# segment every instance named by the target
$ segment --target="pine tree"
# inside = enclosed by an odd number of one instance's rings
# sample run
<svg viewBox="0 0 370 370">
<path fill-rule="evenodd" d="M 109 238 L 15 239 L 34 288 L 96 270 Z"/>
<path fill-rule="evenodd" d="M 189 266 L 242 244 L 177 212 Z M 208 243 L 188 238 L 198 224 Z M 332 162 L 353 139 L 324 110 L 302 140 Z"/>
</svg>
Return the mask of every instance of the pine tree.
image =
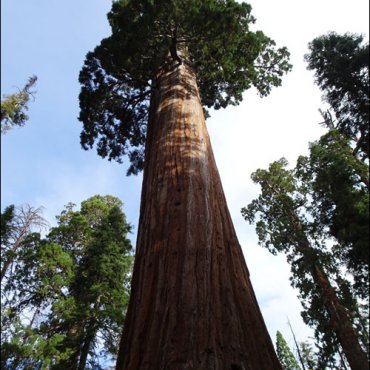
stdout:
<svg viewBox="0 0 370 370">
<path fill-rule="evenodd" d="M 300 368 L 293 354 L 282 335 L 279 331 L 277 331 L 276 336 L 276 347 L 277 355 L 281 364 L 283 369 L 286 370 L 300 370 Z"/>
<path fill-rule="evenodd" d="M 85 369 L 88 356 L 97 343 L 97 334 L 104 338 L 106 352 L 117 351 L 118 338 L 123 322 L 123 311 L 127 304 L 129 294 L 128 275 L 130 269 L 131 259 L 126 256 L 131 247 L 129 240 L 124 238 L 129 229 L 124 216 L 117 204 L 109 204 L 109 200 L 116 200 L 112 197 L 100 197 L 96 196 L 82 203 L 81 215 L 85 216 L 88 225 L 93 228 L 84 247 L 83 252 L 75 271 L 74 277 L 70 285 L 70 296 L 73 300 L 73 315 L 63 323 L 67 330 L 68 336 L 66 343 L 73 350 L 73 354 L 68 361 L 59 365 L 60 370 L 68 366 L 81 370 Z"/>
<path fill-rule="evenodd" d="M 83 202 L 79 211 L 75 210 L 71 202 L 58 217 L 58 226 L 51 229 L 44 239 L 37 233 L 30 234 L 20 245 L 17 251 L 17 262 L 13 273 L 7 280 L 3 292 L 12 299 L 2 303 L 2 339 L 2 368 L 22 369 L 27 368 L 70 369 L 101 368 L 99 361 L 102 356 L 116 356 L 125 312 L 128 302 L 132 261 L 131 244 L 127 237 L 130 227 L 122 211 L 122 202 L 117 198 L 110 196 L 95 196 Z"/>
</svg>

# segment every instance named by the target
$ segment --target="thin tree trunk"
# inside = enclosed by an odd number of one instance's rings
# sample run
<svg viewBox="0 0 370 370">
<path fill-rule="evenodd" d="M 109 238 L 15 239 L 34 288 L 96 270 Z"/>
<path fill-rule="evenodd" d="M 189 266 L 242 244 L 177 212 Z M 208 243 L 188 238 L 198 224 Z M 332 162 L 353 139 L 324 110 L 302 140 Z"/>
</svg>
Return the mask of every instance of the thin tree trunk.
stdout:
<svg viewBox="0 0 370 370">
<path fill-rule="evenodd" d="M 338 352 L 341 360 L 341 366 L 342 366 L 344 370 L 347 370 L 346 362 L 345 359 L 342 354 L 341 348 L 338 348 Z"/>
<path fill-rule="evenodd" d="M 300 362 L 302 367 L 302 370 L 306 370 L 304 363 L 299 346 L 295 336 L 295 334 L 290 323 L 289 318 L 288 320 L 288 324 L 292 333 L 294 342 L 295 344 L 299 359 Z"/>
<path fill-rule="evenodd" d="M 331 286 L 330 282 L 324 272 L 315 264 L 312 274 L 315 282 L 319 285 L 324 303 L 330 317 L 330 322 L 337 336 L 349 364 L 352 370 L 369 370 L 369 364 L 366 353 L 362 348 L 357 334 L 353 327 L 352 323 L 345 308 L 339 301 L 335 289 Z"/>
<path fill-rule="evenodd" d="M 252 288 L 247 267 L 230 217 L 206 128 L 194 71 L 184 62 L 169 70 L 161 72 L 156 79 L 151 102 L 139 226 L 131 296 L 116 366 L 117 370 L 266 370 L 281 369 Z"/>
<path fill-rule="evenodd" d="M 91 345 L 95 336 L 94 324 L 93 323 L 89 323 L 88 327 L 87 327 L 85 336 L 81 350 L 78 367 L 78 370 L 84 370 L 86 366 L 87 359 Z"/>
</svg>

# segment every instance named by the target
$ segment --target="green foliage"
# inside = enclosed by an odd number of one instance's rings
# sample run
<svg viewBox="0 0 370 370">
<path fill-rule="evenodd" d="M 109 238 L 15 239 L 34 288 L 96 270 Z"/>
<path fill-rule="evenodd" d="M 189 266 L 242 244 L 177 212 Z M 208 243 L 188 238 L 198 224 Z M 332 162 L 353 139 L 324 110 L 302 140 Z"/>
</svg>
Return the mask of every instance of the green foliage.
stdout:
<svg viewBox="0 0 370 370">
<path fill-rule="evenodd" d="M 281 365 L 284 370 L 300 370 L 300 368 L 293 354 L 290 349 L 281 333 L 278 330 L 276 333 L 276 347 L 277 355 Z"/>
<path fill-rule="evenodd" d="M 299 348 L 300 356 L 300 360 L 302 365 L 302 369 L 304 365 L 305 370 L 315 370 L 320 368 L 318 364 L 317 354 L 316 354 L 312 345 L 308 342 L 301 342 L 298 344 Z"/>
<path fill-rule="evenodd" d="M 9 130 L 15 126 L 22 127 L 29 118 L 26 112 L 28 109 L 28 103 L 31 96 L 33 97 L 34 92 L 30 89 L 35 85 L 37 80 L 37 76 L 31 76 L 28 81 L 24 88 L 17 93 L 9 95 L 4 95 L 4 98 L 1 102 L 1 134 L 5 134 Z"/>
<path fill-rule="evenodd" d="M 359 160 L 353 154 L 353 149 L 349 139 L 340 134 L 338 130 L 332 129 L 317 142 L 311 144 L 309 157 L 299 157 L 297 164 L 297 176 L 311 188 L 312 202 L 310 208 L 316 220 L 321 224 L 326 226 L 330 235 L 335 238 L 336 242 L 333 249 L 339 259 L 344 262 L 355 279 L 355 287 L 358 294 L 364 298 L 368 297 L 369 251 L 369 215 L 368 164 Z"/>
<path fill-rule="evenodd" d="M 76 211 L 70 202 L 58 217 L 58 226 L 52 228 L 44 239 L 37 233 L 30 234 L 22 242 L 16 253 L 18 258 L 13 272 L 6 280 L 3 293 L 6 299 L 2 302 L 2 360 L 2 368 L 27 369 L 41 368 L 45 369 L 90 368 L 100 369 L 97 359 L 102 347 L 104 356 L 114 356 L 117 350 L 130 290 L 129 284 L 132 262 L 131 245 L 127 237 L 130 227 L 121 209 L 123 203 L 115 197 L 97 195 L 82 202 L 80 211 Z"/>
<path fill-rule="evenodd" d="M 11 205 L 6 207 L 4 211 L 1 215 L 1 245 L 7 245 L 9 242 L 10 237 L 11 239 L 11 234 L 13 230 L 14 226 L 12 221 L 14 220 L 15 216 L 15 205 Z"/>
<path fill-rule="evenodd" d="M 84 126 L 81 136 L 81 143 L 84 149 L 92 148 L 96 141 L 98 154 L 111 160 L 121 161 L 122 156 L 128 155 L 131 162 L 129 173 L 136 173 L 143 168 L 143 155 L 145 142 L 151 91 L 156 88 L 156 76 L 160 70 L 172 64 L 169 53 L 175 61 L 189 63 L 195 68 L 203 106 L 219 108 L 238 104 L 242 99 L 242 92 L 254 85 L 262 96 L 267 95 L 273 86 L 279 86 L 283 74 L 291 69 L 288 59 L 289 54 L 285 48 L 275 49 L 275 43 L 260 31 L 252 32 L 249 28 L 254 22 L 250 5 L 233 1 L 209 0 L 202 1 L 188 0 L 139 0 L 131 1 L 123 0 L 114 2 L 108 17 L 112 30 L 112 35 L 101 42 L 93 52 L 88 53 L 79 78 L 82 87 L 80 95 L 80 119 Z"/>
<path fill-rule="evenodd" d="M 59 334 L 55 334 L 47 338 L 40 334 L 39 330 L 32 328 L 28 325 L 24 325 L 18 320 L 14 325 L 14 331 L 10 340 L 10 341 L 2 343 L 1 354 L 1 369 L 26 369 L 30 370 L 37 369 L 50 369 L 53 365 L 55 363 L 68 358 L 70 356 L 70 352 L 66 351 L 62 353 L 58 348 L 63 339 L 63 336 Z"/>
<path fill-rule="evenodd" d="M 47 222 L 42 218 L 42 208 L 34 208 L 28 205 L 24 205 L 16 208 L 14 205 L 9 205 L 1 215 L 1 283 L 5 277 L 11 273 L 13 264 L 17 262 L 17 251 L 24 240 L 35 230 L 40 231 L 47 226 Z"/>
<path fill-rule="evenodd" d="M 267 248 L 274 254 L 281 252 L 286 254 L 287 260 L 291 266 L 292 275 L 290 279 L 293 286 L 299 290 L 301 302 L 304 309 L 302 315 L 304 322 L 315 329 L 315 337 L 322 346 L 320 353 L 322 367 L 333 360 L 338 349 L 338 342 L 331 325 L 330 318 L 324 303 L 324 298 L 319 288 L 313 278 L 313 266 L 318 265 L 326 274 L 337 289 L 337 293 L 340 303 L 352 313 L 352 318 L 354 325 L 363 319 L 357 308 L 357 304 L 349 282 L 344 279 L 340 270 L 341 264 L 331 250 L 330 231 L 316 215 L 317 211 L 312 200 L 313 190 L 310 183 L 302 180 L 295 169 L 287 169 L 288 162 L 284 159 L 271 163 L 268 170 L 258 169 L 252 176 L 253 181 L 261 185 L 261 194 L 246 207 L 241 210 L 245 219 L 251 223 L 255 222 L 257 217 L 256 229 L 259 239 L 259 244 Z"/>
<path fill-rule="evenodd" d="M 299 174 L 313 188 L 313 206 L 316 210 L 315 215 L 320 222 L 328 227 L 331 235 L 339 242 L 333 247 L 338 256 L 346 265 L 355 278 L 355 287 L 359 295 L 368 299 L 369 249 L 369 131 L 369 44 L 364 44 L 362 36 L 351 34 L 339 35 L 335 33 L 330 33 L 313 40 L 309 45 L 310 53 L 305 56 L 309 69 L 314 70 L 316 81 L 324 93 L 324 98 L 329 104 L 335 116 L 334 120 L 330 111 L 323 113 L 325 126 L 330 130 L 318 142 L 311 144 L 310 157 L 300 157 L 297 167 Z"/>
<path fill-rule="evenodd" d="M 355 152 L 358 153 L 363 160 L 369 159 L 369 43 L 363 44 L 363 36 L 352 34 L 339 35 L 333 32 L 314 39 L 309 45 L 310 53 L 304 57 L 308 63 L 308 69 L 315 71 L 316 82 L 323 91 L 325 100 L 329 103 L 335 114 L 337 121 L 335 125 L 342 134 L 356 142 Z"/>
<path fill-rule="evenodd" d="M 260 244 L 266 247 L 273 253 L 282 252 L 286 254 L 292 270 L 291 282 L 299 291 L 304 310 L 302 314 L 304 321 L 314 328 L 319 352 L 316 365 L 319 369 L 336 363 L 334 353 L 338 351 L 338 342 L 333 333 L 329 315 L 325 307 L 321 294 L 312 278 L 312 265 L 320 266 L 336 289 L 340 303 L 351 313 L 351 319 L 364 348 L 368 348 L 368 330 L 363 322 L 368 312 L 369 234 L 369 170 L 368 166 L 369 152 L 369 53 L 368 44 L 363 46 L 363 37 L 354 35 L 329 33 L 314 40 L 309 45 L 310 53 L 305 56 L 309 69 L 314 70 L 316 81 L 335 115 L 334 120 L 330 111 L 322 113 L 328 132 L 310 146 L 310 156 L 299 158 L 295 169 L 288 170 L 286 160 L 282 159 L 271 164 L 268 170 L 257 170 L 252 176 L 253 181 L 261 185 L 261 195 L 242 210 L 243 217 L 251 223 L 258 217 L 256 228 Z M 344 271 L 351 273 L 355 284 L 350 283 Z M 365 304 L 361 309 L 357 301 L 358 297 L 365 299 Z"/>
</svg>

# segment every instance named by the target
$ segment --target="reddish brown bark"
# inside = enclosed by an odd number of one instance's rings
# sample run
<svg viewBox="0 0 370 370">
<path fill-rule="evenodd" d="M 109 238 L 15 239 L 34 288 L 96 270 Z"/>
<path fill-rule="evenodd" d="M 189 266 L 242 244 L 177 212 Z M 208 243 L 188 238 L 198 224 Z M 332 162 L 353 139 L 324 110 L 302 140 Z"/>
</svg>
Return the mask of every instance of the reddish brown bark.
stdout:
<svg viewBox="0 0 370 370">
<path fill-rule="evenodd" d="M 230 217 L 206 128 L 194 73 L 186 63 L 182 64 L 158 75 L 151 103 L 138 235 L 131 296 L 117 362 L 117 370 L 205 370 L 209 369 L 230 370 L 264 370 L 281 369 L 252 288 L 247 267 Z"/>
<path fill-rule="evenodd" d="M 311 275 L 318 288 L 326 310 L 330 318 L 330 324 L 331 328 L 336 335 L 348 362 L 352 370 L 369 370 L 369 364 L 367 356 L 365 352 L 361 347 L 358 335 L 354 329 L 347 310 L 340 302 L 335 288 L 331 285 L 330 281 L 324 271 L 319 266 L 319 264 L 313 264 L 311 270 Z M 306 236 L 296 247 L 297 251 L 303 254 L 303 258 L 311 259 L 315 252 Z M 297 229 L 298 233 L 302 233 L 303 227 L 297 216 L 292 213 L 289 215 L 291 224 Z"/>
<path fill-rule="evenodd" d="M 319 286 L 324 303 L 330 317 L 330 323 L 337 336 L 349 364 L 352 370 L 369 370 L 369 363 L 366 355 L 359 342 L 358 336 L 352 325 L 351 321 L 345 308 L 339 301 L 335 290 L 331 285 L 325 273 L 316 265 L 315 265 L 312 273 L 314 280 Z"/>
</svg>

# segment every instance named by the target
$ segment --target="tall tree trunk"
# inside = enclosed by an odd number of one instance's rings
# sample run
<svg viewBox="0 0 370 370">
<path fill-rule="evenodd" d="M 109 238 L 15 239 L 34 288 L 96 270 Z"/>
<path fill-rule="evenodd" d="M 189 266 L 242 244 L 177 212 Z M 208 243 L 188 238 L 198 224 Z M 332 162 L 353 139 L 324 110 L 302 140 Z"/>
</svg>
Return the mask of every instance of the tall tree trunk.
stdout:
<svg viewBox="0 0 370 370">
<path fill-rule="evenodd" d="M 306 369 L 303 358 L 301 352 L 300 348 L 296 339 L 295 334 L 289 320 L 288 319 L 288 324 L 292 333 L 294 342 L 296 347 L 296 349 L 300 363 L 302 367 L 302 370 L 306 370 Z"/>
<path fill-rule="evenodd" d="M 330 282 L 324 272 L 316 265 L 315 265 L 312 272 L 314 280 L 319 286 L 324 303 L 330 317 L 330 323 L 337 336 L 349 364 L 352 370 L 369 370 L 369 364 L 366 353 L 362 348 L 357 334 L 352 325 L 352 323 L 344 306 L 339 301 L 335 289 L 331 286 Z"/>
<path fill-rule="evenodd" d="M 151 102 L 139 226 L 131 296 L 116 366 L 117 370 L 214 370 L 266 370 L 281 369 L 252 288 L 247 267 L 230 217 L 206 128 L 194 71 L 184 62 L 157 75 Z"/>
</svg>

